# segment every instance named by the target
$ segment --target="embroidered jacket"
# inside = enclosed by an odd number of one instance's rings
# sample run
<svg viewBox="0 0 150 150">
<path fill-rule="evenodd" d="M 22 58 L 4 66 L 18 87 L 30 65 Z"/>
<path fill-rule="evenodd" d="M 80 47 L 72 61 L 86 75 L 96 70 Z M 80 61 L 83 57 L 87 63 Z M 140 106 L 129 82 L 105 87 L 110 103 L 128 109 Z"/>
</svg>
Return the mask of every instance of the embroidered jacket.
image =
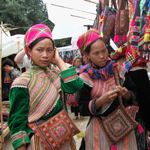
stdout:
<svg viewBox="0 0 150 150">
<path fill-rule="evenodd" d="M 83 86 L 83 82 L 77 75 L 74 67 L 70 68 L 59 73 L 55 72 L 55 71 L 44 68 L 34 67 L 32 67 L 24 73 L 19 77 L 15 79 L 12 85 L 9 96 L 10 102 L 10 109 L 8 121 L 8 125 L 10 129 L 12 139 L 12 143 L 14 147 L 14 149 L 16 149 L 23 144 L 31 143 L 29 138 L 28 133 L 33 133 L 33 132 L 27 125 L 28 122 L 38 121 L 42 120 L 46 120 L 51 117 L 58 113 L 62 108 L 62 103 L 60 91 L 62 90 L 67 93 L 73 93 L 78 91 Z"/>
<path fill-rule="evenodd" d="M 115 109 L 118 105 L 117 97 L 113 103 L 107 104 L 106 104 L 99 109 L 100 110 L 95 110 L 95 107 L 94 107 L 96 99 L 98 98 L 106 92 L 114 89 L 116 85 L 113 73 L 113 65 L 114 62 L 110 62 L 106 67 L 102 69 L 97 73 L 99 73 L 98 76 L 95 69 L 92 70 L 92 66 L 87 72 L 87 69 L 80 73 L 80 77 L 84 82 L 84 86 L 78 93 L 78 100 L 79 108 L 81 112 L 85 116 L 91 116 L 95 115 L 102 114 L 105 116 L 106 116 Z M 123 66 L 119 66 L 118 64 L 119 76 L 121 80 L 122 78 L 123 82 L 123 86 L 127 88 L 129 91 L 131 95 L 131 96 L 130 100 L 126 101 L 123 98 L 123 101 L 125 105 L 132 105 L 135 100 L 136 96 L 136 87 L 132 80 L 130 78 L 128 74 L 123 72 L 124 70 Z M 124 79 L 122 75 L 126 76 L 125 77 Z M 95 74 L 93 77 L 92 75 L 95 73 Z M 111 65 L 110 63 L 111 63 L 113 64 Z M 94 71 L 94 73 L 91 72 Z"/>
</svg>

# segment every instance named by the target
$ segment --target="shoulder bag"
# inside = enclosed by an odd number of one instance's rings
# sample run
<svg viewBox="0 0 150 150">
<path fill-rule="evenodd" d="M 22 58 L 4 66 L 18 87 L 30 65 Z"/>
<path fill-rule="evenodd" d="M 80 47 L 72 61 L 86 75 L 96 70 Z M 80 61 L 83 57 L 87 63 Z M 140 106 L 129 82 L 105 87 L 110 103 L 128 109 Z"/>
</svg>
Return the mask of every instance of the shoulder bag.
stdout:
<svg viewBox="0 0 150 150">
<path fill-rule="evenodd" d="M 119 141 L 127 135 L 132 131 L 138 126 L 138 124 L 134 119 L 127 111 L 124 106 L 122 102 L 122 97 L 120 96 L 118 96 L 119 102 L 119 106 L 111 113 L 106 117 L 101 117 L 101 115 L 99 120 L 105 132 L 108 139 L 108 141 L 110 145 L 111 146 L 118 142 Z M 119 78 L 117 70 L 117 68 L 115 68 L 115 78 L 117 85 L 120 85 Z"/>
<path fill-rule="evenodd" d="M 43 123 L 41 124 L 36 123 L 38 122 L 28 123 L 28 126 L 34 131 L 36 135 L 39 139 L 43 145 L 46 150 L 57 150 L 63 144 L 68 140 L 74 136 L 76 134 L 80 132 L 80 131 L 73 122 L 69 116 L 66 110 L 65 109 L 64 98 L 64 94 L 62 90 L 62 95 L 63 109 L 57 114 Z"/>
</svg>

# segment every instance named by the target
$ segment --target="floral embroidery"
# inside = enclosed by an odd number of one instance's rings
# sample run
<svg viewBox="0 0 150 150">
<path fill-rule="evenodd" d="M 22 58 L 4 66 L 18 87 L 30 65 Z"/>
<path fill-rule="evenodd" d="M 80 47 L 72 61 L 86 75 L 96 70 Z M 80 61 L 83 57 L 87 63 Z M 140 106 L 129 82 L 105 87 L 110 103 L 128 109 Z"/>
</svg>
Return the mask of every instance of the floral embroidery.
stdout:
<svg viewBox="0 0 150 150">
<path fill-rule="evenodd" d="M 61 138 L 66 132 L 66 130 L 63 124 L 59 124 L 61 125 L 55 128 L 54 129 L 55 134 L 56 133 L 59 138 Z"/>
<path fill-rule="evenodd" d="M 121 125 L 119 121 L 114 124 L 114 129 L 117 130 L 117 131 L 121 129 Z"/>
</svg>

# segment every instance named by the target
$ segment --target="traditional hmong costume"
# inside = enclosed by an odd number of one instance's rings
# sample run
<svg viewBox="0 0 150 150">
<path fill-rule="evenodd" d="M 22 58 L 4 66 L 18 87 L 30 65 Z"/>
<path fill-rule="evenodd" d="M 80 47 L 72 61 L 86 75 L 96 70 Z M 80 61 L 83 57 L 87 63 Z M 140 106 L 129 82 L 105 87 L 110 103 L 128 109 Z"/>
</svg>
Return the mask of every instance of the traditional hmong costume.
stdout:
<svg viewBox="0 0 150 150">
<path fill-rule="evenodd" d="M 117 97 L 112 103 L 109 103 L 105 104 L 97 110 L 95 108 L 95 103 L 96 99 L 103 95 L 103 94 L 116 88 L 116 84 L 114 76 L 114 65 L 116 65 L 116 62 L 111 60 L 112 59 L 108 58 L 106 65 L 102 68 L 95 66 L 92 62 L 83 67 L 80 71 L 80 77 L 84 82 L 84 86 L 78 93 L 78 100 L 79 108 L 83 116 L 90 116 L 90 119 L 85 132 L 85 136 L 82 140 L 82 144 L 81 145 L 80 150 L 111 150 L 112 147 L 110 146 L 105 132 L 102 127 L 100 123 L 100 116 L 104 117 L 108 116 L 111 112 L 115 110 L 119 104 L 118 99 Z M 133 105 L 134 102 L 136 97 L 136 87 L 135 85 L 126 72 L 124 72 L 124 67 L 117 64 L 117 68 L 120 80 L 122 81 L 122 86 L 126 87 L 130 93 L 131 95 L 130 99 L 127 101 L 123 98 L 123 103 L 125 107 L 128 106 Z M 79 37 L 77 44 L 80 50 L 84 53 L 86 50 L 86 48 L 96 40 L 100 38 L 101 38 L 99 34 L 96 29 L 91 29 Z M 130 133 L 117 143 L 113 146 L 118 150 L 137 150 L 137 145 L 134 131 L 130 132 Z M 135 118 L 135 113 L 137 112 L 134 112 L 134 116 L 131 116 Z"/>
<path fill-rule="evenodd" d="M 91 116 L 86 130 L 84 139 L 82 140 L 82 144 L 80 148 L 80 150 L 92 150 L 90 149 L 97 150 L 110 150 L 110 147 L 105 133 L 103 129 L 102 128 L 101 124 L 99 124 L 99 119 L 98 115 L 106 116 L 112 112 L 118 105 L 118 100 L 116 99 L 112 102 L 114 103 L 106 104 L 99 109 L 100 110 L 95 110 L 95 109 L 94 105 L 97 98 L 98 98 L 106 92 L 115 89 L 116 85 L 113 73 L 113 62 L 109 60 L 108 59 L 108 63 L 106 67 L 102 69 L 97 69 L 92 66 L 88 65 L 84 68 L 81 71 L 80 77 L 84 82 L 85 83 L 83 88 L 78 92 L 79 94 L 79 108 L 83 116 Z M 133 150 L 137 150 L 137 145 L 134 131 L 132 131 L 132 132 L 119 142 L 115 145 L 117 149 L 118 150 L 124 150 L 128 149 Z M 136 88 L 134 84 L 127 74 L 125 74 L 125 80 L 123 86 L 125 86 L 129 91 L 131 95 L 131 97 L 129 101 L 123 101 L 125 106 L 132 105 L 135 100 L 135 88 Z M 118 65 L 119 74 L 121 79 L 123 79 L 122 75 L 123 71 Z"/>
<path fill-rule="evenodd" d="M 48 67 L 33 66 L 30 68 L 20 76 L 13 81 L 9 96 L 10 104 L 10 109 L 8 121 L 8 125 L 10 129 L 13 147 L 16 149 L 24 144 L 27 148 L 27 150 L 43 150 L 45 149 L 42 143 L 32 129 L 27 125 L 34 122 L 41 124 L 60 112 L 63 108 L 61 93 L 62 90 L 67 93 L 73 93 L 78 91 L 83 85 L 83 81 L 78 77 L 74 67 L 64 70 L 60 72 L 56 71 L 56 69 L 48 69 Z M 52 42 L 54 46 L 50 29 L 44 24 L 36 24 L 30 28 L 27 32 L 25 36 L 24 42 L 25 52 L 29 58 L 29 49 L 30 45 L 37 40 L 41 38 L 49 38 Z M 72 137 L 66 142 L 64 142 L 58 150 L 65 150 L 63 149 L 72 150 L 76 150 L 75 142 Z M 44 139 L 47 135 L 43 136 Z M 56 135 L 60 133 L 56 133 Z M 67 128 L 66 131 L 67 133 Z"/>
<path fill-rule="evenodd" d="M 40 150 L 44 150 L 43 146 L 35 135 L 33 131 L 28 127 L 27 123 L 44 121 L 58 113 L 63 108 L 62 104 L 61 95 L 61 89 L 67 93 L 74 93 L 82 87 L 82 83 L 81 79 L 77 75 L 75 70 L 73 67 L 63 71 L 59 74 L 53 70 L 49 70 L 48 68 L 42 68 L 35 66 L 33 66 L 25 72 L 13 82 L 10 92 L 10 111 L 9 115 L 8 124 L 10 131 L 12 135 L 12 143 L 15 149 L 16 149 L 23 144 L 29 144 L 28 149 L 32 150 L 36 149 Z M 74 141 L 75 140 L 71 139 L 61 147 L 60 150 L 65 150 L 63 149 L 71 150 L 76 149 Z M 32 135 L 31 140 L 28 136 Z"/>
</svg>

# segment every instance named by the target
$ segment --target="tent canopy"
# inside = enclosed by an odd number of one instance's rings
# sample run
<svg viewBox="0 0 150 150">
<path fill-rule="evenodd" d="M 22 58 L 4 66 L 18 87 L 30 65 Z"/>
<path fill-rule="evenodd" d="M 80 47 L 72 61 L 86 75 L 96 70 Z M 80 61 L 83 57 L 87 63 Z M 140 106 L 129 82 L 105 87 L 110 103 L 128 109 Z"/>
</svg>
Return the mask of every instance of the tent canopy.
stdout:
<svg viewBox="0 0 150 150">
<path fill-rule="evenodd" d="M 2 32 L 2 37 L 1 35 L 2 41 L 2 58 L 9 56 L 13 54 L 15 54 L 22 49 L 23 49 L 24 34 L 23 36 L 23 34 L 19 34 L 11 36 L 10 34 L 11 33 L 7 31 L 6 34 L 3 30 Z M 0 31 L 1 33 L 1 28 Z"/>
</svg>

